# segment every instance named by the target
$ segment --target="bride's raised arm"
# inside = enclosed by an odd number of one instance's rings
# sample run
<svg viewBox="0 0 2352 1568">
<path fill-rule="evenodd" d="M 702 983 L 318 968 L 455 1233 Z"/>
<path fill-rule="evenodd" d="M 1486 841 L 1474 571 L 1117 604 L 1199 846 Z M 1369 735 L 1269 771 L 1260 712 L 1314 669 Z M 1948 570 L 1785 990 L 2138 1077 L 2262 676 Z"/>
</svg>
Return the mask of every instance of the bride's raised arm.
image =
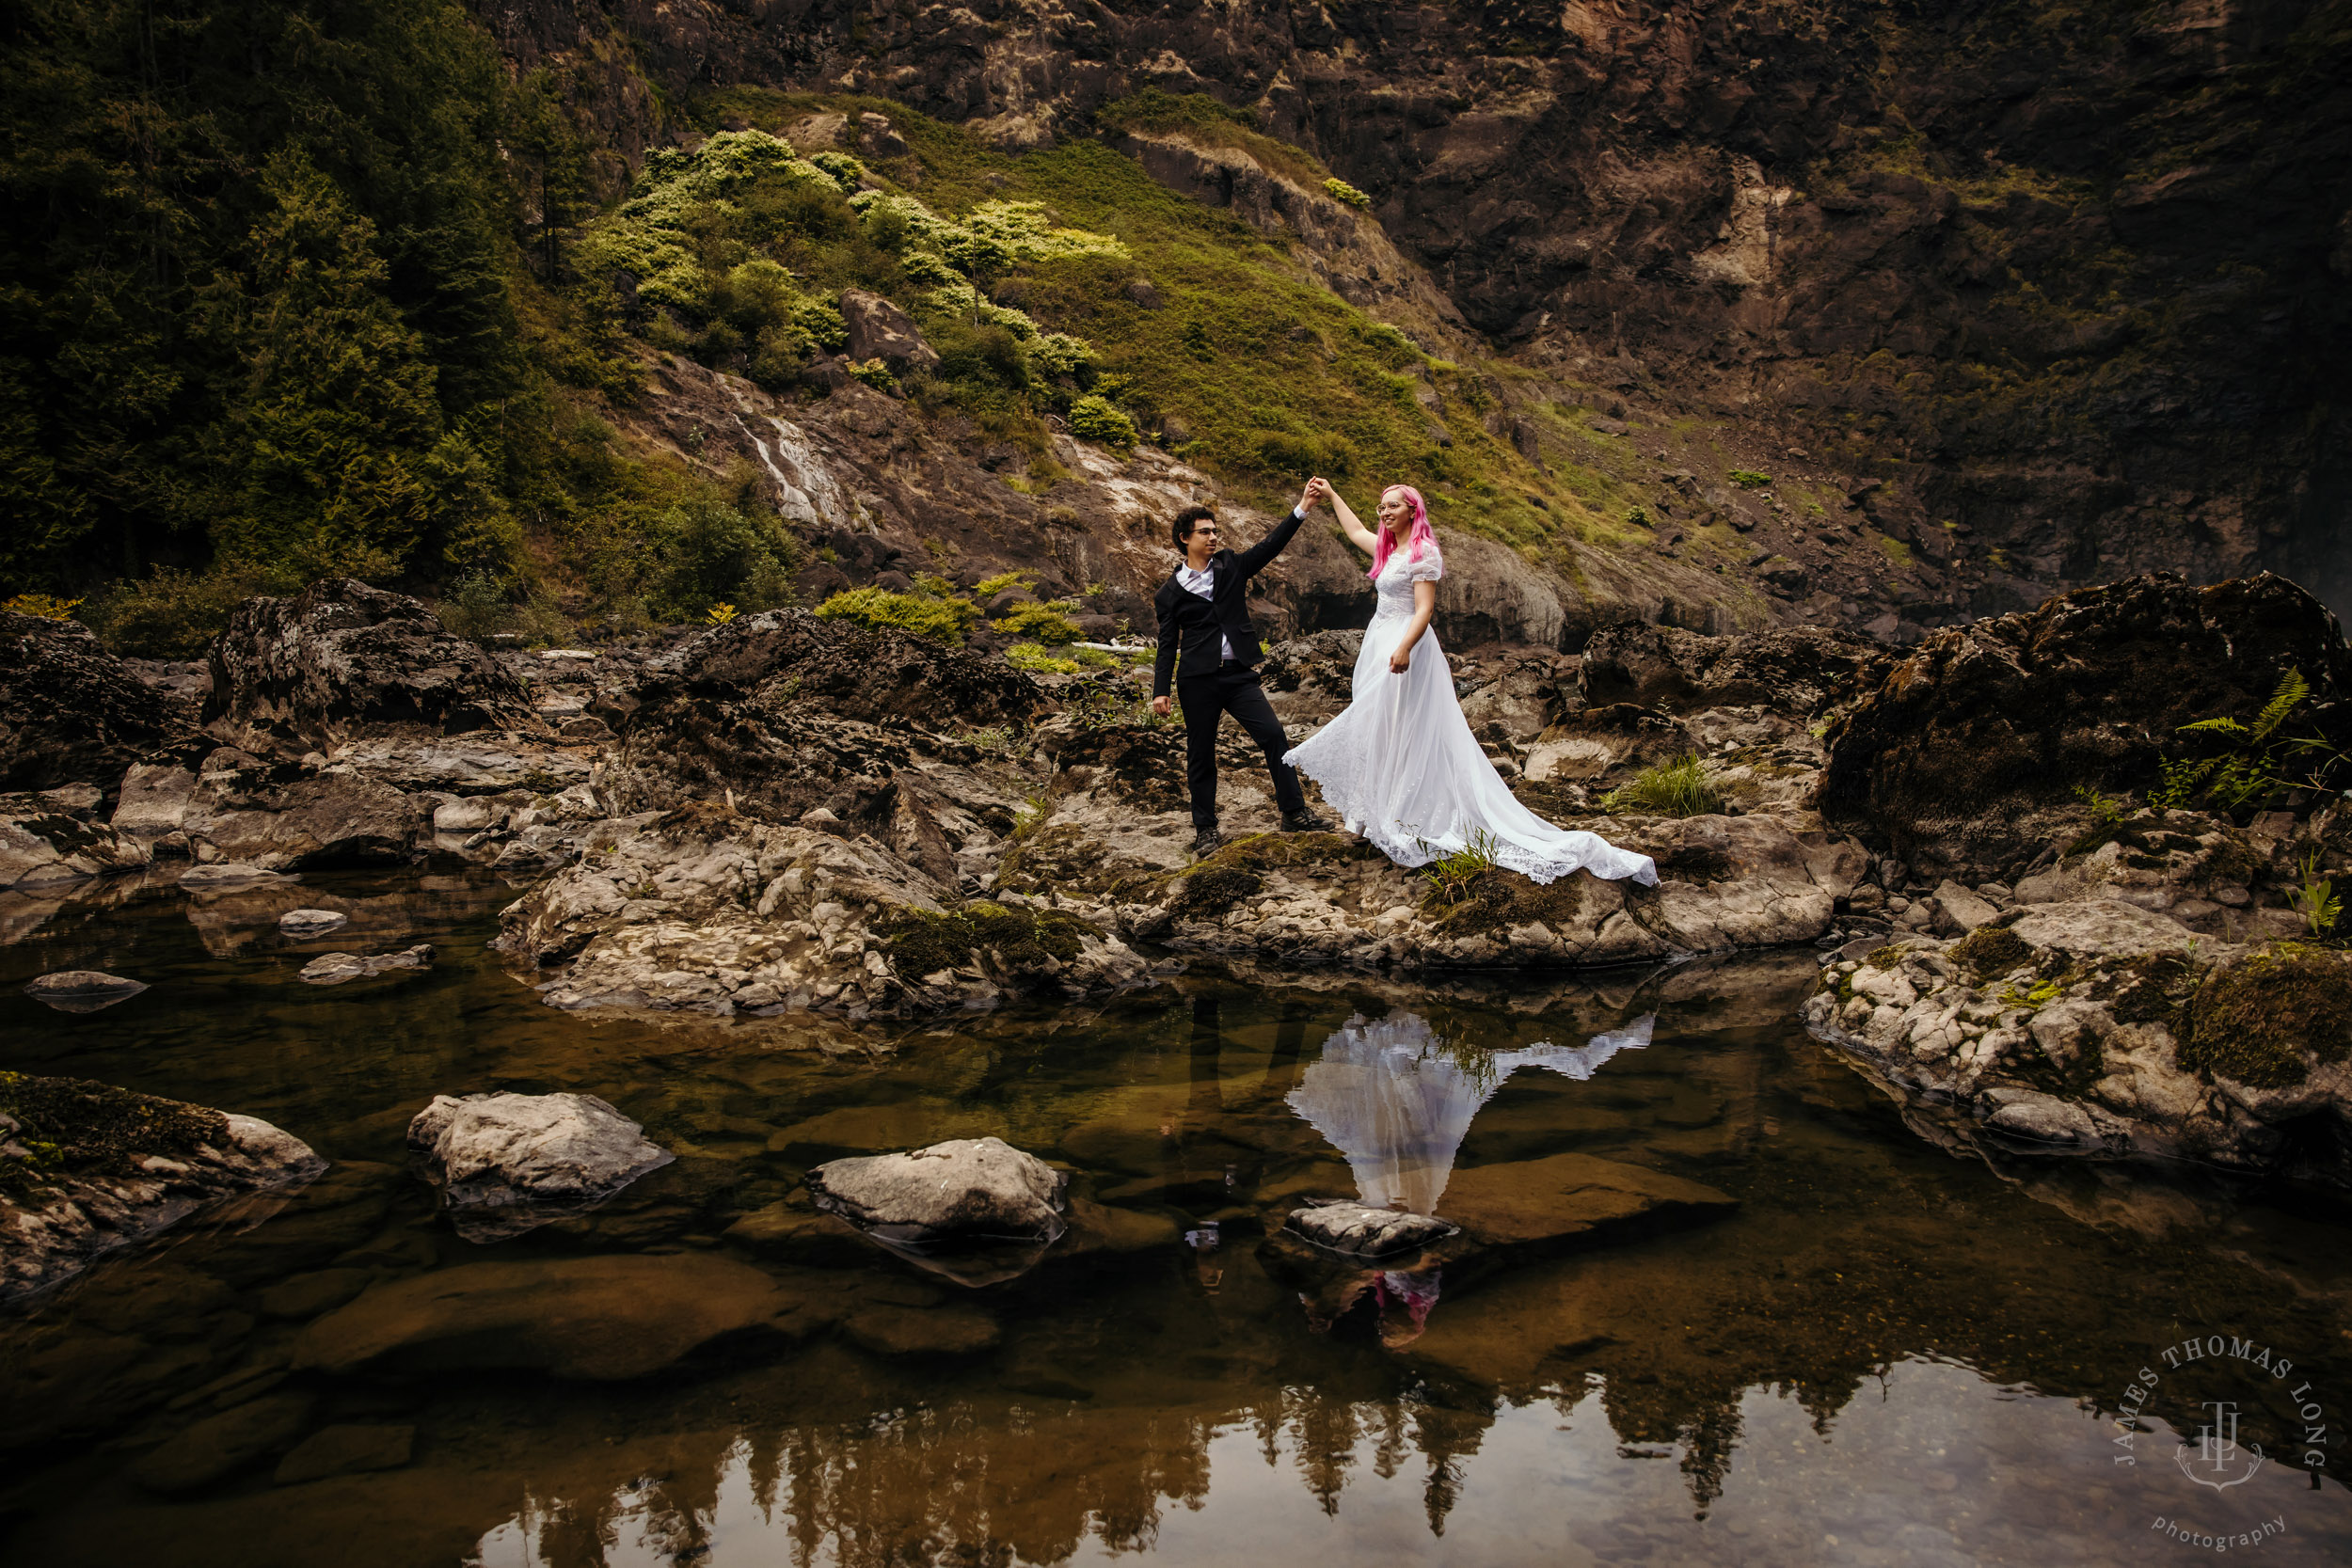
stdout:
<svg viewBox="0 0 2352 1568">
<path fill-rule="evenodd" d="M 1376 554 L 1377 539 L 1360 521 L 1342 497 L 1326 483 L 1325 491 L 1331 501 L 1334 513 L 1349 541 L 1359 548 L 1368 554 Z"/>
</svg>

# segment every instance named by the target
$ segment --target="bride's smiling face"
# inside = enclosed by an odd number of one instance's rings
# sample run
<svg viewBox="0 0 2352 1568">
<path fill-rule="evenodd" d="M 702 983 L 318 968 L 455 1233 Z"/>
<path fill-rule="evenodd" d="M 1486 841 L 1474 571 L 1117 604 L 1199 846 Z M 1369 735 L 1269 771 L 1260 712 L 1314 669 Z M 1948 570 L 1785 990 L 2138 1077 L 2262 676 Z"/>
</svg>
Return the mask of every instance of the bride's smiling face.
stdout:
<svg viewBox="0 0 2352 1568">
<path fill-rule="evenodd" d="M 1402 539 L 1409 528 L 1412 508 L 1400 493 L 1392 491 L 1383 495 L 1377 508 L 1377 515 L 1383 529 L 1394 538 Z"/>
</svg>

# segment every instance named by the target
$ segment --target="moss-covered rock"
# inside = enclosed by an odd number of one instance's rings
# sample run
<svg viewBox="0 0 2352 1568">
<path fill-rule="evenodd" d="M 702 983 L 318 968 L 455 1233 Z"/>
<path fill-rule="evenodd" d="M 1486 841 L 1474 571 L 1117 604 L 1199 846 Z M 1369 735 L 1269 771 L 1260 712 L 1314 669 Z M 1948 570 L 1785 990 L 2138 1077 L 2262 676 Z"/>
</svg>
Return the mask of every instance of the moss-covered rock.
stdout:
<svg viewBox="0 0 2352 1568">
<path fill-rule="evenodd" d="M 2036 950 L 2009 928 L 1988 925 L 1972 932 L 1951 950 L 1951 958 L 1979 978 L 2001 974 L 2033 961 Z"/>
<path fill-rule="evenodd" d="M 1488 933 L 1540 923 L 1556 932 L 1575 928 L 1584 911 L 1592 878 L 1581 870 L 1540 886 L 1520 873 L 1497 868 L 1481 874 L 1470 885 L 1469 899 L 1457 904 L 1436 923 L 1438 932 L 1454 936 Z"/>
<path fill-rule="evenodd" d="M 0 1072 L 0 1194 L 20 1197 L 66 1180 L 135 1175 L 141 1158 L 183 1158 L 202 1146 L 219 1146 L 226 1137 L 227 1118 L 220 1112 L 85 1080 Z"/>
<path fill-rule="evenodd" d="M 1240 903 L 1264 890 L 1264 879 L 1251 870 L 1228 864 L 1203 866 L 1184 879 L 1170 906 L 1171 911 L 1192 919 L 1217 920 Z"/>
<path fill-rule="evenodd" d="M 2352 1052 L 2352 959 L 2335 951 L 2293 942 L 2270 945 L 2208 975 L 2190 1005 L 2190 1033 L 2175 1053 L 2183 1069 L 2224 1076 L 2255 1088 L 2282 1088 L 2304 1083 L 2312 1065 L 2341 1062 Z"/>
<path fill-rule="evenodd" d="M 992 900 L 978 900 L 956 911 L 938 915 L 909 907 L 877 923 L 875 930 L 883 940 L 885 955 L 902 979 L 915 981 L 930 974 L 977 962 L 1015 977 L 1068 962 L 1080 957 L 1086 936 L 1098 935 L 1086 923 L 1060 911 L 1009 907 Z"/>
</svg>

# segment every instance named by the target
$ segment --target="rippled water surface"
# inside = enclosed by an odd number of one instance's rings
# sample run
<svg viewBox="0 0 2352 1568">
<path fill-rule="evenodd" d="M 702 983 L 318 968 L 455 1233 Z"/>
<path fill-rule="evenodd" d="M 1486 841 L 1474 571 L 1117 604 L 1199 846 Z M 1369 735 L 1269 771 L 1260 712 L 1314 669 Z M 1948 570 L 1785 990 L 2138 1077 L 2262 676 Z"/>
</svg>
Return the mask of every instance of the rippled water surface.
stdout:
<svg viewBox="0 0 2352 1568">
<path fill-rule="evenodd" d="M 198 902 L 168 888 L 0 909 L 0 1068 L 90 1078 L 267 1117 L 337 1163 L 303 1193 L 246 1201 L 0 1323 L 0 1548 L 9 1562 L 180 1564 L 1001 1563 L 1147 1556 L 1182 1561 L 2139 1563 L 2199 1560 L 2217 1535 L 2266 1563 L 2352 1561 L 2341 1431 L 2352 1408 L 2352 1220 L 2338 1198 L 2080 1164 L 2010 1166 L 1946 1148 L 1792 1023 L 1814 960 L 1798 953 L 1537 987 L 1204 972 L 1105 1007 L 1033 1008 L 914 1027 L 641 1022 L 549 1010 L 485 947 L 511 889 L 492 881 L 333 879 Z M 477 1263 L 530 1270 L 567 1258 L 582 1298 L 626 1269 L 634 1293 L 753 1268 L 794 1310 L 627 1383 L 564 1380 L 513 1368 L 499 1340 L 339 1377 L 294 1367 L 312 1323 L 360 1291 Z M 402 1131 L 432 1094 L 494 1088 L 600 1094 L 680 1157 L 599 1211 L 485 1246 L 459 1240 L 405 1162 Z M 798 1179 L 823 1159 L 992 1132 L 1070 1169 L 1074 1228 L 1026 1274 L 974 1289 L 809 1215 Z M 1530 1252 L 1388 1270 L 1344 1268 L 1267 1236 L 1304 1196 L 1353 1197 L 1436 1211 L 1565 1153 L 1707 1184 L 1737 1208 L 1661 1215 Z M 307 1480 L 279 1471 L 287 1449 L 329 1427 L 408 1433 L 405 1462 Z M 40 972 L 100 967 L 152 984 L 134 1001 L 85 1017 L 48 1012 L 15 989 Z M 434 942 L 432 973 L 320 990 L 294 978 L 308 956 Z M 157 1485 L 151 1454 L 219 1417 L 257 1436 L 198 1480 Z M 2283 1380 L 2226 1355 L 2168 1364 L 2163 1348 L 2212 1334 L 2297 1364 Z M 307 903 L 350 911 L 352 926 L 307 943 L 280 938 L 277 914 Z M 2160 1374 L 2136 1431 L 2118 1413 L 2142 1368 Z"/>
</svg>

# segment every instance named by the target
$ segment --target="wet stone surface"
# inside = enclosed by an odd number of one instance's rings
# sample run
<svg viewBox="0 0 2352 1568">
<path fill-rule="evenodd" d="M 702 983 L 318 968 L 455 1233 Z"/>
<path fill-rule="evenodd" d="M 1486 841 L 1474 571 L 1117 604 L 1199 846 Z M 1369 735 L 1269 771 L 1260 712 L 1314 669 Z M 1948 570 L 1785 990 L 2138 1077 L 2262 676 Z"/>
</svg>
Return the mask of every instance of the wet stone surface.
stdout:
<svg viewBox="0 0 2352 1568">
<path fill-rule="evenodd" d="M 330 1163 L 308 1184 L 228 1197 L 0 1322 L 0 1551 L 9 1562 L 183 1564 L 350 1564 L 915 1563 L 1139 1555 L 1191 1560 L 1906 1563 L 2194 1561 L 2151 1517 L 2216 1534 L 2283 1520 L 2258 1560 L 2312 1565 L 2352 1555 L 2340 1449 L 2324 1450 L 2316 1482 L 2289 1457 L 2227 1491 L 2193 1484 L 2173 1462 L 2212 1400 L 2238 1402 L 2241 1440 L 2290 1457 L 2303 1433 L 2287 1389 L 2224 1358 L 2167 1373 L 2135 1433 L 2138 1464 L 2115 1464 L 2124 1392 L 2168 1344 L 2208 1327 L 2290 1356 L 2329 1410 L 2352 1393 L 2343 1196 L 2200 1169 L 2010 1159 L 1993 1143 L 1958 1145 L 1803 1031 L 1796 1011 L 1822 972 L 1805 951 L 1528 980 L 1269 969 L 1207 958 L 1110 999 L 909 1021 L 550 1009 L 489 943 L 517 888 L 482 871 L 463 876 L 334 874 L 203 894 L 137 879 L 24 911 L 0 945 L 0 1070 L 117 1085 L 283 1127 Z M 407 1129 L 437 1095 L 595 1096 L 675 1159 L 527 1232 L 469 1241 L 411 1163 Z M 990 1138 L 1038 1160 L 1066 1230 L 1007 1258 L 925 1257 L 821 1210 L 808 1178 L 820 1165 Z M 1289 1222 L 1343 1205 L 1432 1216 L 1452 1233 L 1365 1258 L 1310 1243 Z M 138 1006 L 62 1015 L 22 992 L 37 975 L 87 968 L 152 985 Z M 436 955 L 398 983 L 316 989 L 300 973 L 331 942 Z M 297 907 L 350 915 L 325 940 L 280 926 Z"/>
</svg>

